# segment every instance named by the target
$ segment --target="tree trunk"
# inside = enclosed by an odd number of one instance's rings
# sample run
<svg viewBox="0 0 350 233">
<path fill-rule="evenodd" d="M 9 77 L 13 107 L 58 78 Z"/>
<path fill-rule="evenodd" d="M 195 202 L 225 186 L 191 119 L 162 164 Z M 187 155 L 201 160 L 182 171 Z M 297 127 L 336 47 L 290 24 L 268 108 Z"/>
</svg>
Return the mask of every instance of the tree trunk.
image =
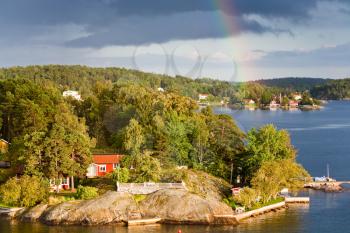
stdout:
<svg viewBox="0 0 350 233">
<path fill-rule="evenodd" d="M 71 176 L 71 190 L 74 191 L 75 190 L 74 183 L 74 176 Z"/>
<path fill-rule="evenodd" d="M 59 186 L 60 184 L 58 182 L 59 179 L 57 178 L 55 179 L 56 189 L 56 193 L 59 193 Z"/>
</svg>

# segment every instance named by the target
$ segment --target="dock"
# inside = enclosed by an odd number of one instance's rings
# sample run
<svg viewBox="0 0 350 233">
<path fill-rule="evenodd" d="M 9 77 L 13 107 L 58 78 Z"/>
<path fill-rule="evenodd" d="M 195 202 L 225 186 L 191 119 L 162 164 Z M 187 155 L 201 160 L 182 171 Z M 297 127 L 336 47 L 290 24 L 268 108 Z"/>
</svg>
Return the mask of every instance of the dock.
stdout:
<svg viewBox="0 0 350 233">
<path fill-rule="evenodd" d="M 160 223 L 162 219 L 160 218 L 151 218 L 149 219 L 143 219 L 131 220 L 127 221 L 127 225 L 130 226 L 148 225 L 156 224 Z"/>
<path fill-rule="evenodd" d="M 310 198 L 308 197 L 285 197 L 285 202 L 286 204 L 297 203 L 310 203 Z"/>
</svg>

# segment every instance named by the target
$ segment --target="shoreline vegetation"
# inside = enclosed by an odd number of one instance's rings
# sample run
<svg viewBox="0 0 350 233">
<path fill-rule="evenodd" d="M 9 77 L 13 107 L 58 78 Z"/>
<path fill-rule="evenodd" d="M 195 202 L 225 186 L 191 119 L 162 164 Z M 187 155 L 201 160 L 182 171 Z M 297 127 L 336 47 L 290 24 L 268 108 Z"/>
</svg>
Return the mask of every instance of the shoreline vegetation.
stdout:
<svg viewBox="0 0 350 233">
<path fill-rule="evenodd" d="M 311 176 L 296 160 L 297 153 L 286 130 L 278 130 L 274 125 L 266 125 L 245 133 L 240 130 L 231 116 L 223 114 L 215 114 L 210 107 L 199 108 L 197 98 L 207 101 L 221 100 L 228 104 L 253 98 L 258 105 L 274 102 L 277 97 L 290 105 L 295 92 L 266 87 L 252 82 L 236 85 L 226 82 L 206 79 L 194 80 L 182 77 L 173 78 L 166 76 L 115 68 L 93 68 L 78 66 L 51 66 L 14 67 L 0 70 L 0 133 L 4 147 L 1 151 L 0 160 L 11 166 L 0 170 L 0 202 L 7 206 L 34 207 L 36 216 L 49 224 L 62 224 L 77 223 L 90 225 L 122 222 L 131 219 L 145 217 L 158 217 L 168 222 L 197 223 L 210 224 L 215 222 L 215 215 L 232 215 L 236 212 L 258 208 L 277 200 L 282 189 L 295 191 L 304 187 L 304 180 Z M 87 168 L 92 163 L 92 151 L 112 151 L 123 156 L 112 172 L 101 178 L 94 179 L 86 178 Z M 116 192 L 115 183 L 185 183 L 187 190 L 161 190 L 146 196 L 133 196 L 129 193 Z M 317 104 L 308 91 L 301 93 L 300 104 Z M 63 179 L 69 180 L 72 185 L 69 190 L 61 191 L 59 186 Z M 232 187 L 240 189 L 238 193 L 232 193 Z M 212 96 L 199 93 L 211 92 Z"/>
</svg>

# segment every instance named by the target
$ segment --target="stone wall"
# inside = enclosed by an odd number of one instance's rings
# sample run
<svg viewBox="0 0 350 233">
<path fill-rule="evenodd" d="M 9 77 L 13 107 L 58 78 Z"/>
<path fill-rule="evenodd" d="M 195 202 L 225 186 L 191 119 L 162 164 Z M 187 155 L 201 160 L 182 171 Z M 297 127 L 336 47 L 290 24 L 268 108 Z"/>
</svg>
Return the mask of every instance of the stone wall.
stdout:
<svg viewBox="0 0 350 233">
<path fill-rule="evenodd" d="M 151 182 L 139 183 L 121 183 L 117 182 L 117 191 L 120 192 L 127 192 L 133 194 L 148 194 L 164 189 L 185 189 L 186 191 L 186 187 L 184 182 L 180 183 L 155 183 Z"/>
</svg>

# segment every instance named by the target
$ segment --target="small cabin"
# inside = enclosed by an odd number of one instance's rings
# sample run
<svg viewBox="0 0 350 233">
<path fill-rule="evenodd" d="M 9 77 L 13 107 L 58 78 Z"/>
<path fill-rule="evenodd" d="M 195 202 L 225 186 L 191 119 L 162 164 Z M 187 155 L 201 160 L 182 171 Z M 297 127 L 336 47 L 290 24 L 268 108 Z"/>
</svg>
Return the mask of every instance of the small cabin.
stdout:
<svg viewBox="0 0 350 233">
<path fill-rule="evenodd" d="M 109 173 L 113 172 L 117 167 L 119 165 L 123 155 L 115 154 L 94 154 L 93 157 L 93 163 L 89 165 L 88 170 L 86 176 L 89 178 L 98 177 L 102 177 Z"/>
</svg>

